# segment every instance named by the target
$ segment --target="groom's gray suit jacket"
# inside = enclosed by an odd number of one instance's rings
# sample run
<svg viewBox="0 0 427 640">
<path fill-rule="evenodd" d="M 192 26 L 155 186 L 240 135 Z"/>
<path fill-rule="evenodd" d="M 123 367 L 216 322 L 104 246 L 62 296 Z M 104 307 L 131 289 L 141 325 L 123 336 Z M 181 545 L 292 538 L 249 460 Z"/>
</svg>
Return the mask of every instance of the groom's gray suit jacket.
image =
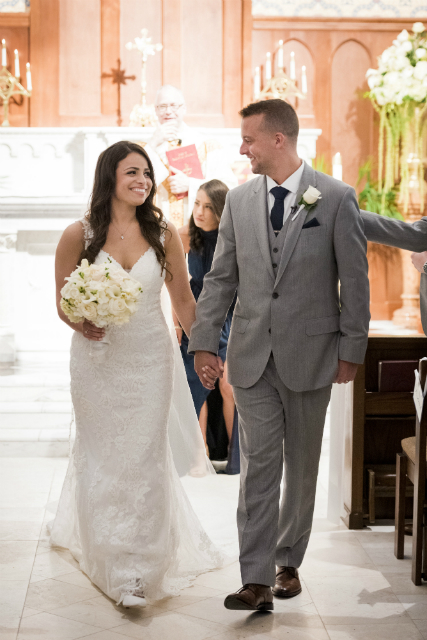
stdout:
<svg viewBox="0 0 427 640">
<path fill-rule="evenodd" d="M 229 380 L 233 386 L 250 388 L 263 374 L 271 353 L 282 381 L 290 390 L 298 392 L 317 389 L 331 384 L 335 375 L 339 359 L 357 363 L 363 363 L 366 349 L 369 321 L 369 287 L 365 237 L 354 190 L 345 184 L 314 170 L 305 164 L 296 201 L 297 203 L 310 184 L 320 190 L 322 198 L 309 213 L 304 209 L 289 225 L 276 277 L 273 270 L 268 235 L 266 176 L 258 177 L 232 190 L 228 194 L 220 225 L 217 246 L 211 271 L 206 275 L 202 292 L 197 305 L 196 320 L 192 328 L 189 351 L 204 350 L 217 353 L 221 331 L 227 312 L 237 289 L 237 300 L 227 352 Z M 315 217 L 320 225 L 304 229 L 304 225 Z"/>
<path fill-rule="evenodd" d="M 412 224 L 371 213 L 364 211 L 360 211 L 364 225 L 365 234 L 368 240 L 373 242 L 396 247 L 410 251 L 419 253 L 427 250 L 427 217 L 424 217 Z M 420 284 L 420 301 L 421 319 L 424 332 L 427 334 L 427 275 L 422 274 Z"/>
</svg>

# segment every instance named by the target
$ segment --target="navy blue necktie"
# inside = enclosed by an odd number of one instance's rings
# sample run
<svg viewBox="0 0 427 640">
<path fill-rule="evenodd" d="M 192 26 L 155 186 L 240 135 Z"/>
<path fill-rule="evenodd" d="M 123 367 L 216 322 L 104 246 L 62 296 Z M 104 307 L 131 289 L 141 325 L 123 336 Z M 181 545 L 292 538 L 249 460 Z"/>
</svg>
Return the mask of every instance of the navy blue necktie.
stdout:
<svg viewBox="0 0 427 640">
<path fill-rule="evenodd" d="M 276 186 L 269 191 L 274 196 L 275 200 L 273 207 L 270 214 L 271 222 L 274 232 L 279 233 L 283 226 L 284 216 L 284 201 L 290 190 L 280 186 Z"/>
</svg>

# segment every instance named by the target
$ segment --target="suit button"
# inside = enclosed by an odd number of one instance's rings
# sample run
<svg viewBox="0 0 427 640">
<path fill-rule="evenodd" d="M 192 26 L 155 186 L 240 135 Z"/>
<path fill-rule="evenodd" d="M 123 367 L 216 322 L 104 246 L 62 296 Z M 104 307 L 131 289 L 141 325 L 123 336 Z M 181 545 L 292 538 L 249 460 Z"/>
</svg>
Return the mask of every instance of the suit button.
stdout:
<svg viewBox="0 0 427 640">
<path fill-rule="evenodd" d="M 271 328 L 269 328 L 268 332 L 271 334 Z"/>
<path fill-rule="evenodd" d="M 274 262 L 272 265 L 273 268 L 276 268 L 277 266 L 276 262 L 275 264 Z"/>
<path fill-rule="evenodd" d="M 278 248 L 274 248 L 273 251 L 275 253 L 279 252 L 278 251 Z"/>
<path fill-rule="evenodd" d="M 276 292 L 275 291 L 272 295 L 273 299 L 277 299 L 279 296 L 280 295 Z"/>
</svg>

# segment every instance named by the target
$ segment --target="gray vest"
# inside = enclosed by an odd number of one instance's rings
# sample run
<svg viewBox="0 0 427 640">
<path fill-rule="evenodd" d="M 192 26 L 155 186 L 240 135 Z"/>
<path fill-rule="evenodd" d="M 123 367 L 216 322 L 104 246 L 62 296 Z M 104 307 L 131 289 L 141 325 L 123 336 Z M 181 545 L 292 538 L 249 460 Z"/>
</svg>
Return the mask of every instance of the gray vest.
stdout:
<svg viewBox="0 0 427 640">
<path fill-rule="evenodd" d="M 276 235 L 273 230 L 270 218 L 270 214 L 267 206 L 267 223 L 271 260 L 274 274 L 277 278 L 277 272 L 280 262 L 286 237 L 290 225 L 292 214 L 289 214 L 280 232 Z"/>
</svg>

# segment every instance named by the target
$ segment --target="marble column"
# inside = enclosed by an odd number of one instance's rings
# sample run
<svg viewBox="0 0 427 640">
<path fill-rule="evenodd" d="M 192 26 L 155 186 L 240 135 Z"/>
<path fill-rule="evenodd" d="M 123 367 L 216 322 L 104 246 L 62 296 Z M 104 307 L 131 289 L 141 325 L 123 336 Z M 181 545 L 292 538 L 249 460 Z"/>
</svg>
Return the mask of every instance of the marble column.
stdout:
<svg viewBox="0 0 427 640">
<path fill-rule="evenodd" d="M 11 363 L 15 361 L 16 355 L 15 338 L 13 324 L 13 286 L 14 258 L 16 247 L 17 233 L 0 233 L 0 363 Z"/>
</svg>

